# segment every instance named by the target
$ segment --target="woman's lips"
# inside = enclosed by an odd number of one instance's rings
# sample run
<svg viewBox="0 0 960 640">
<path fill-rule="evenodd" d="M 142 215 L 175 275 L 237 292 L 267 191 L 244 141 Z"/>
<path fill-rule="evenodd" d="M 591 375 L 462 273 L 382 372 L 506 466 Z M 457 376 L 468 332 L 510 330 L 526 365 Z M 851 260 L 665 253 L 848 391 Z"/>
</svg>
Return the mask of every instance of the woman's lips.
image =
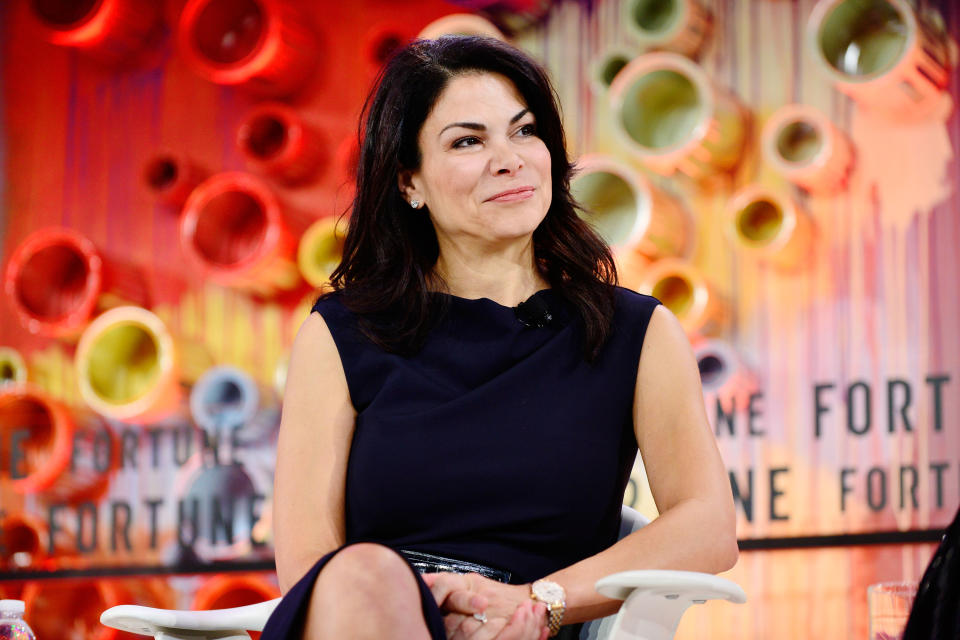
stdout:
<svg viewBox="0 0 960 640">
<path fill-rule="evenodd" d="M 488 199 L 487 202 L 509 202 L 520 201 L 528 199 L 534 194 L 534 187 L 523 187 L 502 192 Z"/>
</svg>

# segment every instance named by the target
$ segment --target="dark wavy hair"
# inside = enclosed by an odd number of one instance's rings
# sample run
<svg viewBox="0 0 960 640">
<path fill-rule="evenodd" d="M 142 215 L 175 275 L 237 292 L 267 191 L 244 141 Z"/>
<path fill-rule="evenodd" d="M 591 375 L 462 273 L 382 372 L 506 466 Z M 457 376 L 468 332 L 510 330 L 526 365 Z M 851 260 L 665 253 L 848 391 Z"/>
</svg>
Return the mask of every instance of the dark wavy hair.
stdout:
<svg viewBox="0 0 960 640">
<path fill-rule="evenodd" d="M 358 131 L 361 139 L 355 194 L 341 262 L 332 274 L 328 296 L 337 291 L 346 307 L 358 315 L 361 332 L 386 350 L 407 355 L 415 353 L 446 310 L 448 298 L 430 294 L 448 287 L 433 270 L 439 252 L 436 234 L 428 215 L 412 210 L 399 189 L 398 172 L 418 169 L 422 160 L 418 140 L 423 123 L 450 79 L 466 73 L 489 72 L 501 74 L 511 80 L 535 118 L 538 136 L 543 140 L 551 156 L 552 201 L 546 216 L 533 234 L 534 261 L 543 278 L 569 302 L 582 320 L 585 359 L 593 361 L 611 331 L 617 276 L 610 248 L 581 218 L 569 189 L 572 165 L 568 158 L 556 94 L 545 71 L 524 53 L 496 39 L 469 36 L 444 36 L 435 40 L 418 40 L 399 50 L 386 64 L 364 106 Z"/>
</svg>

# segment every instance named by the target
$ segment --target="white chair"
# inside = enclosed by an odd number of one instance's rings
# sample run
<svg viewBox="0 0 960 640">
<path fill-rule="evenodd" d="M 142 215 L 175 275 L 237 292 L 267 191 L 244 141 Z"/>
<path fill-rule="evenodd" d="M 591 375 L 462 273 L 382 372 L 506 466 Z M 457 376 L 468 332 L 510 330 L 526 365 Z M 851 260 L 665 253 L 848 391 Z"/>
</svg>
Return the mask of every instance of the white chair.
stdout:
<svg viewBox="0 0 960 640">
<path fill-rule="evenodd" d="M 682 571 L 643 570 L 617 573 L 597 581 L 596 588 L 602 595 L 625 601 L 617 614 L 585 624 L 580 635 L 580 640 L 672 640 L 682 615 L 691 604 L 699 604 L 711 599 L 722 599 L 735 603 L 745 603 L 746 597 L 742 589 L 733 582 L 710 574 Z M 237 608 L 206 611 L 166 610 L 134 605 L 115 606 L 103 612 L 100 618 L 103 625 L 138 634 L 152 636 L 157 640 L 250 640 L 247 631 L 261 631 L 270 615 L 279 602 L 277 599 Z M 646 518 L 631 508 L 624 506 L 620 538 L 648 523 Z"/>
</svg>

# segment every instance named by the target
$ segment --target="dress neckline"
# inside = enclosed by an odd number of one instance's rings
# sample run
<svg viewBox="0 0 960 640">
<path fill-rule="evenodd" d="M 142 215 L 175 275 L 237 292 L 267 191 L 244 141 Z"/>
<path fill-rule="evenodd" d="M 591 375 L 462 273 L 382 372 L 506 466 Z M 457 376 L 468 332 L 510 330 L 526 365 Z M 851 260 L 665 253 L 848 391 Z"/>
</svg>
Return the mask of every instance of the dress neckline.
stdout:
<svg viewBox="0 0 960 640">
<path fill-rule="evenodd" d="M 473 303 L 489 304 L 502 309 L 514 311 L 519 305 L 511 306 L 504 305 L 488 297 L 472 298 L 466 298 L 449 293 L 440 291 L 432 291 L 432 293 L 444 296 L 452 300 L 468 304 Z M 522 304 L 536 297 L 546 295 L 552 295 L 554 289 L 550 288 L 546 288 L 537 291 L 532 294 L 524 301 L 518 304 Z"/>
</svg>

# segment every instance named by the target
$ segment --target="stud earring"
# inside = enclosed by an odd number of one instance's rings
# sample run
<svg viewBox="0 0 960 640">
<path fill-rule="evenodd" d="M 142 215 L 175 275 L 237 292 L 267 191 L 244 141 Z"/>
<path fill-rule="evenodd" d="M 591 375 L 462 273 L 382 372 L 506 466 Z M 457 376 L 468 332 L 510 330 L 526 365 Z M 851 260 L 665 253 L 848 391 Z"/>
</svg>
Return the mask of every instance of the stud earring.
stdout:
<svg viewBox="0 0 960 640">
<path fill-rule="evenodd" d="M 410 201 L 410 206 L 415 209 L 418 209 L 420 205 L 420 201 L 418 200 L 414 200 Z"/>
</svg>

